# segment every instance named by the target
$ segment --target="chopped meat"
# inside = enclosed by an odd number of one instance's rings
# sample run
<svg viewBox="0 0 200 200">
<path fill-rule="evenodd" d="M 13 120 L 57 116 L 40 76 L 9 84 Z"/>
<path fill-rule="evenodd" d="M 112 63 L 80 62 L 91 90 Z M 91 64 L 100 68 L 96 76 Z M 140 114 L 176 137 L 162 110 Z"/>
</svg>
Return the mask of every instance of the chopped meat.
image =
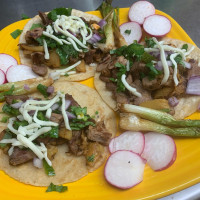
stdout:
<svg viewBox="0 0 200 200">
<path fill-rule="evenodd" d="M 14 147 L 14 148 L 13 152 L 9 158 L 9 163 L 14 166 L 18 165 L 31 161 L 35 156 L 33 152 L 27 149 L 21 149 L 18 147 Z"/>
<path fill-rule="evenodd" d="M 60 128 L 59 133 L 59 137 L 64 138 L 68 140 L 70 140 L 72 137 L 72 131 L 71 130 L 67 130 L 64 126 L 63 128 Z"/>
<path fill-rule="evenodd" d="M 25 35 L 25 39 L 27 44 L 36 44 L 38 43 L 34 40 L 36 39 L 41 36 L 42 36 L 43 32 L 43 28 L 39 27 L 37 28 L 36 28 L 30 31 L 27 31 Z"/>
<path fill-rule="evenodd" d="M 183 76 L 179 76 L 179 83 L 176 87 L 175 85 L 175 88 L 171 95 L 174 96 L 179 97 L 184 94 L 185 94 L 187 83 L 186 77 L 185 79 Z"/>
<path fill-rule="evenodd" d="M 126 79 L 127 83 L 130 85 L 133 81 L 132 75 L 130 74 L 129 73 Z"/>
<path fill-rule="evenodd" d="M 105 70 L 104 68 L 101 72 L 101 75 L 106 77 L 110 77 L 111 76 L 111 72 L 107 67 Z"/>
<path fill-rule="evenodd" d="M 48 70 L 48 67 L 46 65 L 42 64 L 40 65 L 32 65 L 32 71 L 39 75 L 39 76 L 43 76 L 43 77 L 47 74 Z"/>
<path fill-rule="evenodd" d="M 70 56 L 69 59 L 70 64 L 73 64 L 79 61 L 79 58 L 77 57 Z"/>
<path fill-rule="evenodd" d="M 31 53 L 31 57 L 33 64 L 38 65 L 43 64 L 45 62 L 44 53 L 42 52 L 33 52 L 35 53 Z"/>
<path fill-rule="evenodd" d="M 81 155 L 84 153 L 82 148 L 81 147 L 82 140 L 81 137 L 81 131 L 72 131 L 72 137 L 68 144 L 69 145 L 69 149 L 72 154 L 80 156 Z"/>
<path fill-rule="evenodd" d="M 115 83 L 111 82 L 107 82 L 106 84 L 106 88 L 110 91 L 116 92 L 117 87 Z"/>
<path fill-rule="evenodd" d="M 91 126 L 89 126 L 89 128 L 87 132 L 87 136 L 89 140 L 93 141 L 98 142 L 103 145 L 108 145 L 112 136 L 113 135 L 109 132 L 107 130 L 103 121 L 102 121 L 98 123 L 97 123 L 95 127 Z"/>
<path fill-rule="evenodd" d="M 71 106 L 77 106 L 75 107 L 81 106 L 76 102 L 78 101 L 75 101 L 73 97 L 71 96 L 73 95 L 65 94 L 65 98 L 66 100 L 70 100 L 71 102 Z"/>
<path fill-rule="evenodd" d="M 85 53 L 85 55 L 84 59 L 87 65 L 88 64 L 94 63 L 94 58 L 93 60 L 94 55 L 96 52 L 96 50 L 94 49 L 90 49 L 89 51 Z"/>
<path fill-rule="evenodd" d="M 98 63 L 100 64 L 98 65 L 96 70 L 98 71 L 96 72 L 100 72 L 105 69 L 109 67 L 108 66 L 112 63 L 111 55 L 109 54 L 108 54 L 103 58 L 102 62 Z"/>
<path fill-rule="evenodd" d="M 142 80 L 142 84 L 144 88 L 144 89 L 152 91 L 153 90 L 160 89 L 162 87 L 161 83 L 162 79 L 157 77 L 158 78 L 152 79 L 154 80 L 149 80 L 149 79 L 148 77 L 144 77 Z"/>
<path fill-rule="evenodd" d="M 50 121 L 60 124 L 62 123 L 63 119 L 63 118 L 62 114 L 52 113 L 50 119 Z"/>
<path fill-rule="evenodd" d="M 46 26 L 52 23 L 52 22 L 47 16 L 45 13 L 38 11 L 40 12 L 38 12 L 44 26 L 45 25 Z"/>
<path fill-rule="evenodd" d="M 56 146 L 48 145 L 47 146 L 47 157 L 51 160 L 53 160 L 56 153 L 58 152 L 58 148 Z"/>
<path fill-rule="evenodd" d="M 49 143 L 50 144 L 55 146 L 64 144 L 68 141 L 66 139 L 62 138 L 50 138 Z"/>
<path fill-rule="evenodd" d="M 120 56 L 116 58 L 114 62 L 114 66 L 116 63 L 119 63 L 125 66 L 127 65 L 127 60 L 128 59 L 124 58 L 124 56 Z"/>
<path fill-rule="evenodd" d="M 5 130 L 1 132 L 0 135 L 0 140 L 2 140 L 6 132 L 5 131 Z"/>
<path fill-rule="evenodd" d="M 190 60 L 191 67 L 192 68 L 188 69 L 187 79 L 188 77 L 188 79 L 193 76 L 200 76 L 200 67 L 198 66 L 198 62 L 197 61 L 193 62 L 195 61 L 191 62 Z"/>
<path fill-rule="evenodd" d="M 104 151 L 104 147 L 100 144 L 97 142 L 89 142 L 87 148 L 88 149 L 86 155 L 86 165 L 91 166 L 89 167 L 93 167 L 98 160 L 102 158 L 102 154 Z"/>
<path fill-rule="evenodd" d="M 96 51 L 94 55 L 93 53 L 93 58 L 95 62 L 99 63 L 102 59 L 103 53 L 100 49 L 96 49 Z"/>
<path fill-rule="evenodd" d="M 13 104 L 16 99 L 16 101 L 20 100 L 24 102 L 29 99 L 29 97 L 25 95 L 6 95 L 5 98 L 6 103 L 9 104 Z"/>
<path fill-rule="evenodd" d="M 130 102 L 129 98 L 125 93 L 121 92 L 117 92 L 115 93 L 114 94 L 114 99 L 116 99 L 117 103 L 124 104 L 129 104 Z"/>
<path fill-rule="evenodd" d="M 101 79 L 99 80 L 103 80 L 102 81 L 107 83 L 110 82 L 111 82 L 110 77 L 103 76 L 101 73 L 99 77 Z"/>
<path fill-rule="evenodd" d="M 141 74 L 144 73 L 142 74 L 147 74 L 149 70 L 148 69 L 144 63 L 138 62 L 134 62 L 133 66 L 130 66 L 130 73 L 131 73 L 134 80 L 136 79 L 140 79 Z"/>
<path fill-rule="evenodd" d="M 151 94 L 150 92 L 145 90 L 144 88 L 143 90 L 142 84 L 140 80 L 136 80 L 130 85 L 135 88 L 136 88 L 137 91 L 142 94 L 142 97 L 135 97 L 133 104 L 136 105 L 138 105 L 142 103 L 143 102 L 147 101 L 152 100 Z"/>
</svg>

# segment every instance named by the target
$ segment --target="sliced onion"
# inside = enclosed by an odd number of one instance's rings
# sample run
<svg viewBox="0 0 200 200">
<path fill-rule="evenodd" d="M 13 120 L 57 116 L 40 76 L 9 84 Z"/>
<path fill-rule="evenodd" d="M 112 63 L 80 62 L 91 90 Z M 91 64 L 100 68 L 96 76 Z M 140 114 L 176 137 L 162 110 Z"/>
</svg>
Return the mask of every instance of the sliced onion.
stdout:
<svg viewBox="0 0 200 200">
<path fill-rule="evenodd" d="M 191 63 L 189 63 L 184 61 L 185 66 L 187 69 L 191 69 Z"/>
<path fill-rule="evenodd" d="M 71 104 L 71 101 L 69 100 L 65 100 L 65 110 L 67 110 Z"/>
<path fill-rule="evenodd" d="M 67 111 L 66 112 L 66 113 L 69 119 L 75 119 L 77 117 L 75 115 Z"/>
<path fill-rule="evenodd" d="M 172 107 L 174 107 L 178 105 L 179 101 L 176 97 L 173 96 L 169 98 L 168 101 L 169 105 Z"/>
<path fill-rule="evenodd" d="M 156 69 L 160 71 L 164 70 L 163 69 L 163 65 L 161 61 L 160 62 L 159 60 L 155 66 Z M 172 66 L 172 62 L 171 61 L 167 61 L 168 66 L 171 67 Z"/>
<path fill-rule="evenodd" d="M 33 165 L 38 168 L 43 168 L 43 164 L 42 160 L 41 160 L 38 158 L 34 158 L 33 161 Z"/>
<path fill-rule="evenodd" d="M 53 104 L 51 108 L 53 111 L 59 108 L 59 104 L 58 103 L 54 103 L 56 104 Z"/>
<path fill-rule="evenodd" d="M 47 93 L 52 94 L 54 91 L 54 87 L 52 86 L 48 86 L 47 91 Z"/>
<path fill-rule="evenodd" d="M 20 101 L 20 102 L 12 104 L 11 105 L 12 108 L 19 109 L 24 102 L 22 101 Z"/>
<path fill-rule="evenodd" d="M 186 90 L 186 94 L 199 95 L 200 95 L 200 76 L 192 76 L 188 81 Z"/>
<path fill-rule="evenodd" d="M 160 58 L 160 52 L 158 51 L 156 52 L 150 52 L 150 55 L 154 56 L 156 58 Z"/>
<path fill-rule="evenodd" d="M 102 39 L 102 37 L 98 34 L 97 33 L 93 34 L 93 36 L 88 40 L 86 41 L 91 44 L 92 44 L 96 43 Z"/>
<path fill-rule="evenodd" d="M 25 91 L 26 90 L 30 90 L 30 88 L 26 83 L 24 86 Z"/>
<path fill-rule="evenodd" d="M 101 28 L 101 29 L 108 23 L 103 19 L 99 21 L 98 24 Z"/>
</svg>

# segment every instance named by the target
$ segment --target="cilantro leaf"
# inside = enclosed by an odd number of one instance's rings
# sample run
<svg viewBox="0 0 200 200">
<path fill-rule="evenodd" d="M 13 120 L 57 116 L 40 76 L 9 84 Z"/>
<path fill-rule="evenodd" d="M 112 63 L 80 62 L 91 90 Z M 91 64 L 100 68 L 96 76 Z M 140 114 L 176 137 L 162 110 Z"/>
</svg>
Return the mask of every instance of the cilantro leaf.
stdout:
<svg viewBox="0 0 200 200">
<path fill-rule="evenodd" d="M 187 52 L 188 48 L 188 44 L 184 44 L 181 49 L 185 49 Z"/>
<path fill-rule="evenodd" d="M 4 123 L 8 123 L 7 122 L 9 118 L 8 116 L 4 116 L 4 118 L 3 116 L 0 122 Z"/>
<path fill-rule="evenodd" d="M 180 54 L 178 55 L 173 59 L 175 60 L 177 64 L 179 64 L 183 66 L 185 66 L 185 64 L 181 55 Z"/>
<path fill-rule="evenodd" d="M 125 74 L 126 74 L 126 66 L 125 66 L 122 64 L 117 62 L 115 65 L 115 67 L 118 67 L 119 69 L 119 71 L 117 73 L 117 92 L 121 92 L 125 91 L 125 87 L 122 81 L 121 80 L 122 75 Z"/>
<path fill-rule="evenodd" d="M 54 170 L 52 166 L 49 166 L 47 162 L 45 162 L 47 161 L 43 159 L 43 165 L 45 172 L 48 176 L 55 176 L 56 175 Z"/>
<path fill-rule="evenodd" d="M 29 29 L 32 30 L 33 30 L 33 29 L 41 27 L 41 28 L 45 27 L 41 24 L 39 23 L 35 24 L 32 24 L 31 28 Z"/>
<path fill-rule="evenodd" d="M 54 185 L 52 182 L 48 187 L 46 191 L 46 192 L 50 192 L 54 191 L 62 193 L 63 192 L 67 191 L 68 189 L 68 187 L 66 186 L 58 185 Z"/>
<path fill-rule="evenodd" d="M 155 58 L 155 57 L 146 52 L 145 51 L 141 57 L 141 61 L 145 63 L 148 63 L 156 59 Z"/>
<path fill-rule="evenodd" d="M 160 71 L 156 69 L 153 63 L 154 62 L 149 62 L 151 63 L 147 63 L 146 66 L 147 67 L 149 68 L 150 72 L 149 71 L 148 76 L 149 80 L 152 80 L 156 78 L 156 76 L 160 75 L 162 73 Z"/>
<path fill-rule="evenodd" d="M 38 84 L 37 89 L 46 99 L 49 95 L 47 92 L 47 89 L 48 87 L 44 85 L 40 84 Z"/>
<path fill-rule="evenodd" d="M 124 33 L 128 35 L 132 34 L 131 33 L 131 30 L 127 30 L 129 29 L 125 30 L 125 32 Z"/>
<path fill-rule="evenodd" d="M 21 17 L 22 20 L 31 18 L 25 14 L 22 14 Z"/>
<path fill-rule="evenodd" d="M 14 121 L 13 126 L 17 131 L 19 127 L 20 126 L 27 126 L 28 124 L 28 122 L 24 120 L 22 121 Z"/>
<path fill-rule="evenodd" d="M 152 40 L 154 39 L 145 37 L 145 42 L 148 48 L 152 48 L 157 44 Z"/>
<path fill-rule="evenodd" d="M 48 13 L 47 17 L 53 21 L 56 21 L 57 17 L 57 15 L 63 15 L 70 16 L 71 14 L 72 8 L 66 8 L 62 7 L 60 8 L 56 8 L 52 10 L 52 11 Z"/>
<path fill-rule="evenodd" d="M 95 156 L 93 153 L 92 155 L 87 157 L 87 161 L 90 162 L 94 162 Z"/>
<path fill-rule="evenodd" d="M 48 136 L 52 138 L 58 138 L 59 136 L 59 131 L 58 126 L 56 127 L 51 127 L 53 128 L 49 131 L 45 133 L 44 132 L 44 136 Z"/>
<path fill-rule="evenodd" d="M 10 34 L 15 40 L 22 32 L 22 30 L 18 29 L 17 29 L 11 33 Z"/>
<path fill-rule="evenodd" d="M 46 117 L 44 112 L 40 111 L 38 111 L 37 116 L 38 119 L 44 121 L 49 121 Z"/>
</svg>

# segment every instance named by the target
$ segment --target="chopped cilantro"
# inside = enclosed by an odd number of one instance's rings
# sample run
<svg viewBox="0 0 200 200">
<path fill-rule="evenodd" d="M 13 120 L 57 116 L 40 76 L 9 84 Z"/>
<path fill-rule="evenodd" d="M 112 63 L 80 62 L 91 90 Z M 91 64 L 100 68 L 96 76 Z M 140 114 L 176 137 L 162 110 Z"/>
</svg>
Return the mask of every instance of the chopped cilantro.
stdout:
<svg viewBox="0 0 200 200">
<path fill-rule="evenodd" d="M 155 67 L 153 63 L 154 62 L 149 62 L 151 63 L 147 63 L 146 66 L 147 67 L 148 67 L 150 71 L 149 70 L 148 76 L 149 80 L 152 80 L 156 78 L 156 76 L 161 74 L 161 72 L 155 68 Z"/>
<path fill-rule="evenodd" d="M 9 105 L 8 104 L 4 104 L 4 105 L 2 109 L 3 112 L 12 116 L 16 116 L 20 114 L 19 109 L 13 108 Z"/>
<path fill-rule="evenodd" d="M 13 126 L 17 131 L 19 127 L 20 126 L 27 126 L 28 124 L 28 122 L 24 120 L 22 121 L 14 121 Z"/>
<path fill-rule="evenodd" d="M 2 139 L 11 139 L 12 137 L 12 133 L 7 129 L 6 128 L 6 133 L 4 135 Z M 4 143 L 0 143 L 0 148 L 4 148 L 9 144 Z"/>
<path fill-rule="evenodd" d="M 100 113 L 97 111 L 94 113 L 97 115 Z"/>
<path fill-rule="evenodd" d="M 21 17 L 22 20 L 27 19 L 31 18 L 30 17 L 24 14 L 22 14 Z"/>
<path fill-rule="evenodd" d="M 132 30 L 127 30 L 129 29 L 125 30 L 124 34 L 125 32 L 125 34 L 130 35 L 131 31 Z"/>
<path fill-rule="evenodd" d="M 181 49 L 185 49 L 187 52 L 188 48 L 188 44 L 184 44 Z"/>
<path fill-rule="evenodd" d="M 49 95 L 47 92 L 47 89 L 48 87 L 44 85 L 40 84 L 38 84 L 37 89 L 46 99 Z"/>
<path fill-rule="evenodd" d="M 164 109 L 160 109 L 159 111 L 165 112 L 168 113 L 170 112 L 170 109 L 166 109 L 168 108 Z"/>
<path fill-rule="evenodd" d="M 152 40 L 154 39 L 145 37 L 145 42 L 148 48 L 152 48 L 157 44 Z"/>
<path fill-rule="evenodd" d="M 94 162 L 95 156 L 93 153 L 92 155 L 87 157 L 87 161 L 90 162 Z"/>
<path fill-rule="evenodd" d="M 67 8 L 61 7 L 63 8 L 56 8 L 54 9 L 50 12 L 49 12 L 47 16 L 49 16 L 47 17 L 53 21 L 56 21 L 57 17 L 57 15 L 63 15 L 70 16 L 71 14 L 72 8 Z"/>
<path fill-rule="evenodd" d="M 125 91 L 125 87 L 121 80 L 122 75 L 125 74 L 126 74 L 126 66 L 125 66 L 122 64 L 117 62 L 115 65 L 115 67 L 118 67 L 119 69 L 119 71 L 117 73 L 117 92 L 121 92 Z"/>
<path fill-rule="evenodd" d="M 33 29 L 41 27 L 41 28 L 45 27 L 41 24 L 39 23 L 37 24 L 32 24 L 32 25 L 30 29 L 30 30 L 34 30 Z"/>
<path fill-rule="evenodd" d="M 16 31 L 14 31 L 10 34 L 15 40 L 22 32 L 22 30 L 18 29 L 14 30 Z"/>
<path fill-rule="evenodd" d="M 46 192 L 50 192 L 54 191 L 62 193 L 63 192 L 67 191 L 68 189 L 68 187 L 66 186 L 58 185 L 54 185 L 52 182 L 48 187 L 46 191 Z"/>
<path fill-rule="evenodd" d="M 44 132 L 44 136 L 48 136 L 52 138 L 58 138 L 59 136 L 59 131 L 58 126 L 56 127 L 51 127 L 53 128 L 49 131 L 45 133 Z"/>
<path fill-rule="evenodd" d="M 70 75 L 67 73 L 66 72 L 64 76 L 68 77 Z"/>
<path fill-rule="evenodd" d="M 38 110 L 37 117 L 38 119 L 44 121 L 50 121 L 46 118 L 45 113 L 46 112 L 39 111 Z"/>
<path fill-rule="evenodd" d="M 141 57 L 141 61 L 145 63 L 148 63 L 156 59 L 155 58 L 155 57 L 146 52 L 145 51 Z"/>
<path fill-rule="evenodd" d="M 48 176 L 55 176 L 56 175 L 54 170 L 52 166 L 49 166 L 47 162 L 45 162 L 47 161 L 43 159 L 43 165 L 45 172 Z"/>
<path fill-rule="evenodd" d="M 7 123 L 9 118 L 8 116 L 4 116 L 1 120 L 0 122 L 5 123 Z"/>
<path fill-rule="evenodd" d="M 183 66 L 185 66 L 185 62 L 184 64 L 183 59 L 181 55 L 180 54 L 178 55 L 173 59 L 175 60 L 177 64 L 179 64 Z"/>
</svg>

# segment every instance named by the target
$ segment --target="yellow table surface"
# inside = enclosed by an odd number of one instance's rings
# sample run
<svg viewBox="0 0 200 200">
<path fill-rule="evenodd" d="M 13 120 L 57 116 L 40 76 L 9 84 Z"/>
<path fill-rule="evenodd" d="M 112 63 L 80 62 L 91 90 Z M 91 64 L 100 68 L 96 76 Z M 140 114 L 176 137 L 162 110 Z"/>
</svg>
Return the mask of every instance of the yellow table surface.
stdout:
<svg viewBox="0 0 200 200">
<path fill-rule="evenodd" d="M 60 200 L 65 199 L 69 200 L 71 199 L 103 200 L 113 199 L 117 200 L 150 199 L 155 199 L 174 193 L 199 182 L 200 180 L 200 138 L 193 139 L 191 138 L 175 138 L 175 142 L 177 146 L 177 159 L 171 167 L 163 171 L 155 172 L 146 165 L 145 169 L 143 182 L 136 186 L 128 190 L 121 190 L 113 187 L 106 182 L 103 175 L 104 166 L 100 167 L 99 169 L 78 181 L 66 184 L 68 187 L 68 191 L 64 193 L 55 193 L 57 192 L 46 193 L 46 187 L 37 187 L 26 185 L 15 180 L 6 175 L 3 171 L 0 171 L 0 200 L 21 200 L 25 199 L 30 200 Z M 12 24 L 0 31 L 0 53 L 6 53 L 11 55 L 17 59 L 20 64 L 19 57 L 17 43 L 18 45 L 19 38 L 15 40 L 10 36 L 10 33 L 17 29 L 22 29 L 28 20 L 24 20 Z M 159 14 L 167 16 L 172 21 L 172 28 L 167 37 L 178 39 L 194 44 L 194 43 L 176 21 L 166 14 L 160 11 L 155 11 Z M 128 20 L 128 8 L 124 8 L 120 10 L 120 23 L 127 22 Z M 81 82 L 93 88 L 93 78 Z M 200 118 L 199 113 L 191 115 L 191 118 Z M 94 11 L 90 13 L 100 16 L 98 11 Z"/>
</svg>

